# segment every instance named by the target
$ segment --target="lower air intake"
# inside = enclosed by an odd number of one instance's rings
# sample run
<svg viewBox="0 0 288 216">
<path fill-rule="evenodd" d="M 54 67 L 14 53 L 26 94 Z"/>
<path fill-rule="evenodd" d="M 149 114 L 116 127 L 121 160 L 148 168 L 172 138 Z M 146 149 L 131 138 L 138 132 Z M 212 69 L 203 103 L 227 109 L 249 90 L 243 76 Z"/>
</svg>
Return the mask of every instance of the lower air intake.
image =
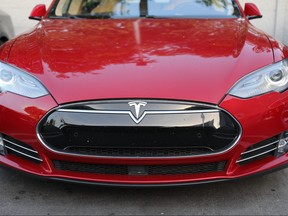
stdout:
<svg viewBox="0 0 288 216">
<path fill-rule="evenodd" d="M 245 152 L 243 152 L 237 162 L 239 165 L 243 165 L 265 158 L 273 156 L 275 156 L 278 142 L 279 142 L 279 136 L 280 135 L 276 136 L 261 142 L 247 148 Z"/>
<path fill-rule="evenodd" d="M 59 170 L 66 171 L 86 173 L 100 174 L 105 175 L 168 175 L 191 174 L 197 174 L 213 172 L 225 171 L 226 161 L 206 163 L 197 164 L 181 165 L 156 165 L 138 166 L 116 165 L 111 165 L 93 164 L 72 162 L 55 160 L 53 161 L 55 168 Z"/>
<path fill-rule="evenodd" d="M 41 163 L 42 161 L 37 151 L 30 146 L 17 140 L 5 135 L 3 135 L 3 137 L 4 145 L 6 149 L 8 154 L 11 154 L 24 159 L 27 160 L 31 161 L 35 163 Z"/>
</svg>

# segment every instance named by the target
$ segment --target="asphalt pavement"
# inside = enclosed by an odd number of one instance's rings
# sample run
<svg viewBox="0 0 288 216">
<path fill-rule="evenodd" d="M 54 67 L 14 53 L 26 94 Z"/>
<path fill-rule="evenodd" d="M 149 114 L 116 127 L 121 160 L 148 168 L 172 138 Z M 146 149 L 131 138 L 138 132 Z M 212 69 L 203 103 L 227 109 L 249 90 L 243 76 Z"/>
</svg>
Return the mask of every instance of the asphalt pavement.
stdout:
<svg viewBox="0 0 288 216">
<path fill-rule="evenodd" d="M 8 170 L 0 168 L 0 215 L 111 215 L 217 215 L 288 215 L 288 169 L 282 170 L 268 175 L 241 180 L 181 187 L 163 188 L 126 188 L 104 187 L 74 184 L 54 181 L 41 180 L 24 175 Z"/>
</svg>

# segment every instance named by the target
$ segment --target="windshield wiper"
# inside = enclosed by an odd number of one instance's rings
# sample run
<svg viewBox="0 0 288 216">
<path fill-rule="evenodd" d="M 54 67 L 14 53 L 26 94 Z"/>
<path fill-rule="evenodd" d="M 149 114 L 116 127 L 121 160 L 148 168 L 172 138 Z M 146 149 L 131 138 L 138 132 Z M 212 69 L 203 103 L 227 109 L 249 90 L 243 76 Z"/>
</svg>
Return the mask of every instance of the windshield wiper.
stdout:
<svg viewBox="0 0 288 216">
<path fill-rule="evenodd" d="M 113 16 L 109 13 L 97 13 L 99 14 L 87 15 L 72 15 L 66 14 L 62 16 L 49 16 L 49 18 L 60 19 L 68 19 L 66 18 L 73 19 L 108 19 L 131 18 L 140 18 L 138 17 L 133 17 L 117 16 Z M 144 15 L 146 16 L 141 16 L 141 18 L 154 19 L 166 19 L 170 17 L 167 17 L 163 16 L 149 15 Z"/>
<path fill-rule="evenodd" d="M 69 15 L 64 17 L 66 17 L 72 19 L 110 19 L 113 17 L 109 14 L 105 13 L 101 14 L 87 15 Z"/>
<path fill-rule="evenodd" d="M 141 17 L 144 17 L 142 18 L 155 19 L 164 19 L 169 17 L 162 16 L 150 15 L 146 15 Z"/>
</svg>

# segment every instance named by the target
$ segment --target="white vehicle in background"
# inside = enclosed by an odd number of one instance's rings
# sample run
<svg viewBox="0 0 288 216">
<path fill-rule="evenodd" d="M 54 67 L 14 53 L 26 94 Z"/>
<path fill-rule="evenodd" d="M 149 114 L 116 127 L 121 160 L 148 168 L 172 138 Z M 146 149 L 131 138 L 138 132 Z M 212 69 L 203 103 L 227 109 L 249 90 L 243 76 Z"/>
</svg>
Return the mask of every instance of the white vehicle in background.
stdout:
<svg viewBox="0 0 288 216">
<path fill-rule="evenodd" d="M 14 37 L 15 34 L 13 24 L 11 18 L 8 14 L 1 10 L 0 11 L 0 45 L 1 45 L 7 41 Z"/>
</svg>

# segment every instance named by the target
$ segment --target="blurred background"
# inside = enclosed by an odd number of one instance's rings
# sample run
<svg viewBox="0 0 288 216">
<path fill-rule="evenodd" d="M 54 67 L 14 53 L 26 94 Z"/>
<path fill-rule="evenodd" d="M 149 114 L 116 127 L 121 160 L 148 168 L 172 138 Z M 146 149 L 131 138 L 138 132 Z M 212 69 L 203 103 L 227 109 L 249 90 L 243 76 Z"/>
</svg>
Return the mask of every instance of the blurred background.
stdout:
<svg viewBox="0 0 288 216">
<path fill-rule="evenodd" d="M 288 16 L 286 16 L 286 12 L 288 12 L 288 0 L 239 0 L 243 7 L 246 2 L 252 2 L 256 4 L 259 8 L 263 15 L 263 18 L 250 21 L 257 27 L 258 27 L 274 37 L 288 45 Z M 37 21 L 33 21 L 28 19 L 28 17 L 33 7 L 37 4 L 45 4 L 48 6 L 52 0 L 0 0 L 0 9 L 4 11 L 10 15 L 12 19 L 15 29 L 16 35 L 28 30 L 35 25 Z"/>
</svg>

